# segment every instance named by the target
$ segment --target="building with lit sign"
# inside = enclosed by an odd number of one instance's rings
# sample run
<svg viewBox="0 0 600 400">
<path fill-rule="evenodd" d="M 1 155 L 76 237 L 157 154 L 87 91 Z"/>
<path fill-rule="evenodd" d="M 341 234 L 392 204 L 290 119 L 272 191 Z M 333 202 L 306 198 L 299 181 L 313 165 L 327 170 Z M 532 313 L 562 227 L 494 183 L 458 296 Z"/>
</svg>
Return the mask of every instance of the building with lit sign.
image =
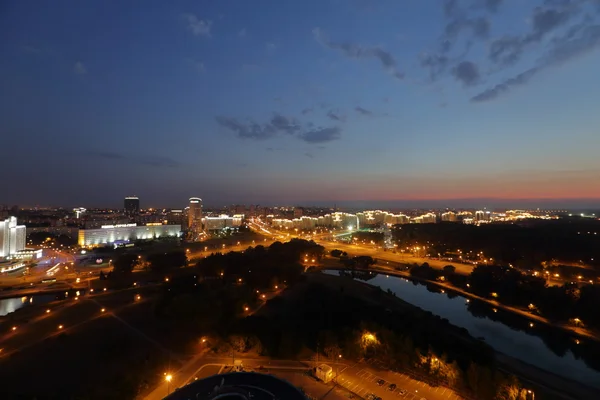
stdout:
<svg viewBox="0 0 600 400">
<path fill-rule="evenodd" d="M 17 217 L 10 217 L 4 220 L 0 220 L 0 258 L 10 258 L 25 248 L 26 242 L 26 227 L 23 225 L 17 225 Z"/>
<path fill-rule="evenodd" d="M 152 223 L 145 225 L 138 225 L 134 223 L 132 224 L 104 225 L 99 229 L 83 229 L 79 230 L 78 239 L 78 244 L 83 247 L 92 246 L 110 245 L 116 242 L 123 242 L 139 240 L 145 240 L 168 237 L 179 237 L 181 232 L 181 225 L 165 225 L 157 223 Z"/>
<path fill-rule="evenodd" d="M 196 240 L 203 229 L 202 220 L 202 200 L 197 197 L 193 197 L 189 199 L 188 220 L 188 229 Z"/>
<path fill-rule="evenodd" d="M 140 208 L 140 202 L 138 197 L 136 196 L 129 196 L 124 198 L 124 209 L 126 214 L 131 215 L 135 215 L 139 214 Z"/>
</svg>

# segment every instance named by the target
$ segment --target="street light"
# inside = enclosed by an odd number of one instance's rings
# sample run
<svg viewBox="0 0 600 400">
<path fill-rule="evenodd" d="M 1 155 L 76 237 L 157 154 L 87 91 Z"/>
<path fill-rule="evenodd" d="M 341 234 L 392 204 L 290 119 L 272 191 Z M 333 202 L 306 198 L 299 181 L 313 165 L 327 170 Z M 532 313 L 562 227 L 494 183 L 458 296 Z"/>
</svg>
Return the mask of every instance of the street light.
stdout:
<svg viewBox="0 0 600 400">
<path fill-rule="evenodd" d="M 165 373 L 165 379 L 167 383 L 167 395 L 171 394 L 170 393 L 170 383 L 172 380 L 172 375 L 170 374 Z"/>
</svg>

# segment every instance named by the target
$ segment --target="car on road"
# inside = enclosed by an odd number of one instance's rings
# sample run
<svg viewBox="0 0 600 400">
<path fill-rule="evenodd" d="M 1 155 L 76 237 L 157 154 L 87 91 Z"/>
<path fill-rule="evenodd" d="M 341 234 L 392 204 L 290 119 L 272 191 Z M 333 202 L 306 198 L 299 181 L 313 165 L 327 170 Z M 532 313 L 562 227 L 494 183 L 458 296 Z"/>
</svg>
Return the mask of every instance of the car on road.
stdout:
<svg viewBox="0 0 600 400">
<path fill-rule="evenodd" d="M 378 379 L 377 381 L 377 385 L 379 386 L 383 386 L 385 383 L 386 382 L 382 379 Z"/>
<path fill-rule="evenodd" d="M 405 389 L 399 389 L 399 391 L 398 391 L 400 395 L 404 396 L 409 392 Z"/>
<path fill-rule="evenodd" d="M 389 385 L 388 388 L 389 391 L 394 391 L 397 387 L 398 386 L 394 383 L 393 383 Z"/>
</svg>

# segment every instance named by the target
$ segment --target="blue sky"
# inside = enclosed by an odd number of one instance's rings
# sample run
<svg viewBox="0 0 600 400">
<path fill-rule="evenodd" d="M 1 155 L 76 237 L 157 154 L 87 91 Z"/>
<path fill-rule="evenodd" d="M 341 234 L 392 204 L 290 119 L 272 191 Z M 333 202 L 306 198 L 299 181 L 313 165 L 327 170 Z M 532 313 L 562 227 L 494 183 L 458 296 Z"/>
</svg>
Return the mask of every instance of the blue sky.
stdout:
<svg viewBox="0 0 600 400">
<path fill-rule="evenodd" d="M 189 196 L 201 196 L 207 204 L 248 203 L 324 204 L 361 202 L 403 204 L 501 203 L 521 199 L 557 204 L 593 204 L 600 196 L 600 112 L 600 75 L 600 2 L 596 0 L 453 0 L 394 1 L 354 0 L 157 1 L 131 2 L 58 0 L 54 1 L 4 1 L 0 7 L 0 121 L 4 149 L 0 164 L 5 185 L 0 204 L 118 206 L 123 196 L 137 194 L 145 206 L 181 207 Z"/>
</svg>

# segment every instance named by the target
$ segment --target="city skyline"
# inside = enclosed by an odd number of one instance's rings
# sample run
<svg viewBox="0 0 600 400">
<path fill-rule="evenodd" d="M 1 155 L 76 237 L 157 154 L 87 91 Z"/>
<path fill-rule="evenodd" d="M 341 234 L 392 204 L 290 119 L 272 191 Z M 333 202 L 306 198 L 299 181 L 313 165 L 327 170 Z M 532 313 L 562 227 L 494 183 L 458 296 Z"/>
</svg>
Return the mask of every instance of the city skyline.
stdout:
<svg viewBox="0 0 600 400">
<path fill-rule="evenodd" d="M 594 153 L 600 144 L 600 117 L 593 106 L 600 101 L 600 93 L 590 90 L 600 62 L 600 11 L 596 1 L 554 1 L 516 2 L 484 0 L 405 2 L 354 0 L 290 2 L 148 2 L 143 9 L 129 4 L 99 2 L 88 4 L 65 0 L 57 4 L 12 2 L 0 11 L 0 87 L 7 95 L 0 99 L 0 118 L 6 152 L 0 160 L 7 191 L 3 192 L 0 204 L 107 207 L 120 205 L 123 197 L 135 192 L 147 207 L 183 207 L 190 196 L 200 195 L 209 206 L 230 203 L 412 207 L 525 207 L 593 208 L 600 203 L 600 162 Z"/>
</svg>

